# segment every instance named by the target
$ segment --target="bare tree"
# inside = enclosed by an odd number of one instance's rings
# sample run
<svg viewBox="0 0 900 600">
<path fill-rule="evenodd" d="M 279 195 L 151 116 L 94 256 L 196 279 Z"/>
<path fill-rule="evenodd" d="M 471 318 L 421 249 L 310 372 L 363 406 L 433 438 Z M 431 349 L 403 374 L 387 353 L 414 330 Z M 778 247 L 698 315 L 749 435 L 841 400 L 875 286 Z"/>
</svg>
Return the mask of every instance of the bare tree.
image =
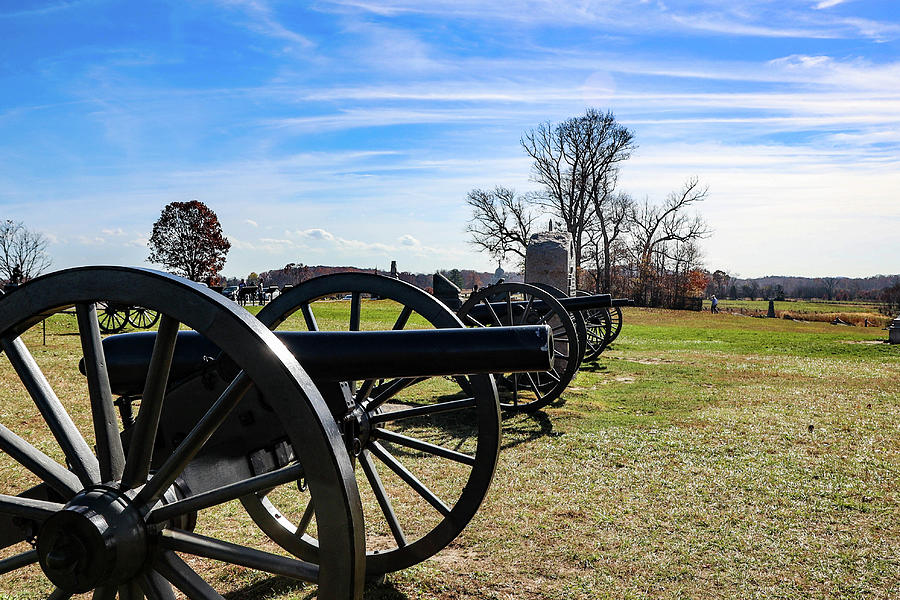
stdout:
<svg viewBox="0 0 900 600">
<path fill-rule="evenodd" d="M 612 292 L 612 271 L 617 261 L 617 255 L 621 253 L 620 246 L 628 225 L 628 215 L 633 211 L 634 201 L 629 195 L 623 192 L 614 192 L 617 170 L 609 170 L 593 187 L 590 194 L 593 207 L 592 215 L 587 227 L 587 254 L 593 260 L 597 274 L 598 291 Z"/>
<path fill-rule="evenodd" d="M 21 222 L 6 220 L 0 223 L 0 277 L 9 280 L 20 277 L 25 281 L 37 276 L 49 267 L 52 261 L 46 253 L 48 241 L 43 234 L 29 229 Z"/>
<path fill-rule="evenodd" d="M 824 287 L 826 298 L 829 301 L 833 299 L 836 285 L 838 282 L 838 278 L 834 277 L 822 277 L 821 281 Z"/>
<path fill-rule="evenodd" d="M 704 200 L 708 194 L 708 187 L 701 185 L 698 178 L 694 177 L 685 182 L 681 189 L 670 193 L 662 204 L 653 204 L 647 199 L 633 208 L 629 216 L 629 230 L 632 237 L 633 260 L 637 263 L 638 278 L 633 293 L 640 302 L 646 303 L 654 275 L 664 269 L 664 260 L 673 257 L 669 247 L 673 243 L 691 242 L 708 236 L 710 230 L 700 215 L 693 215 L 686 213 L 693 205 Z"/>
<path fill-rule="evenodd" d="M 504 260 L 507 254 L 511 252 L 524 260 L 528 241 L 536 216 L 533 209 L 533 200 L 528 196 L 517 196 L 513 190 L 498 185 L 492 190 L 474 189 L 467 194 L 466 202 L 472 209 L 472 217 L 466 229 L 471 235 L 471 244 L 487 252 L 496 260 Z"/>
<path fill-rule="evenodd" d="M 617 164 L 629 158 L 635 144 L 632 131 L 617 123 L 612 112 L 602 112 L 589 108 L 583 116 L 571 118 L 557 124 L 547 122 L 524 134 L 521 143 L 526 152 L 533 160 L 532 179 L 543 187 L 539 201 L 562 219 L 568 232 L 572 235 L 575 248 L 576 273 L 581 264 L 584 235 L 594 211 L 593 194 Z"/>
</svg>

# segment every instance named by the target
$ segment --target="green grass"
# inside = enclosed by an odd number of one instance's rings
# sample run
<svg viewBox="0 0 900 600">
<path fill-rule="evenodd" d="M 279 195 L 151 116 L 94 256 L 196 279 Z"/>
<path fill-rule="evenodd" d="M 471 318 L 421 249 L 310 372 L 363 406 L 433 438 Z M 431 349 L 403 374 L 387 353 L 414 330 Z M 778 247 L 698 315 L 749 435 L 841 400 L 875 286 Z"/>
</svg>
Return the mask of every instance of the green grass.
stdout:
<svg viewBox="0 0 900 600">
<path fill-rule="evenodd" d="M 878 313 L 878 303 L 851 301 L 819 301 L 785 300 L 783 301 L 775 301 L 776 310 L 787 310 L 812 313 L 820 312 L 825 313 L 845 312 Z M 768 310 L 768 300 L 741 300 L 719 299 L 719 308 L 735 309 Z M 708 309 L 710 301 L 704 300 L 704 308 Z"/>
<path fill-rule="evenodd" d="M 367 588 L 367 598 L 401 599 L 506 598 L 592 599 L 597 598 L 899 598 L 900 586 L 900 347 L 879 343 L 888 336 L 880 329 L 699 313 L 628 308 L 621 337 L 595 363 L 585 365 L 560 401 L 534 415 L 508 417 L 504 424 L 504 447 L 492 489 L 475 520 L 453 544 L 436 556 Z M 25 336 L 61 397 L 84 397 L 83 383 L 55 376 L 78 356 L 73 317 L 58 316 L 50 320 L 48 346 L 41 346 L 40 328 Z M 311 589 L 226 567 L 216 577 L 224 589 L 244 589 L 241 598 L 307 598 Z M 22 419 L 16 407 L 27 402 L 4 359 L 0 359 L 0 392 L 4 399 L 0 421 L 28 438 L 43 440 L 37 421 Z M 0 597 L 33 598 L 46 589 L 34 572 L 28 577 L 3 576 Z M 346 301 L 315 305 L 316 315 L 323 327 L 343 328 L 348 316 Z M 219 527 L 233 528 L 235 536 L 263 541 L 236 506 L 227 510 Z M 367 302 L 363 308 L 373 328 L 392 324 L 397 311 L 387 303 Z M 0 471 L 4 485 L 12 484 L 9 471 Z"/>
</svg>

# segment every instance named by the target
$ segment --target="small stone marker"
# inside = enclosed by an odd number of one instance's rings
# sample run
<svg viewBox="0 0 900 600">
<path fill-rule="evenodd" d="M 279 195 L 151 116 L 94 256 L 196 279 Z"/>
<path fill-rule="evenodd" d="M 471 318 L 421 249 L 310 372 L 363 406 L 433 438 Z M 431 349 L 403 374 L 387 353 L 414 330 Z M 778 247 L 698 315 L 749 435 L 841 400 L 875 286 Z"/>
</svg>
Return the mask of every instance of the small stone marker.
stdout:
<svg viewBox="0 0 900 600">
<path fill-rule="evenodd" d="M 888 328 L 889 334 L 889 344 L 900 344 L 900 315 L 898 317 L 892 320 L 891 324 Z"/>
<path fill-rule="evenodd" d="M 549 284 L 560 289 L 568 295 L 573 295 L 575 287 L 575 278 L 574 251 L 571 236 L 567 231 L 553 231 L 537 233 L 531 236 L 526 252 L 525 282 Z"/>
<path fill-rule="evenodd" d="M 774 300 L 769 299 L 769 301 L 767 318 L 776 318 L 776 315 L 774 305 Z"/>
</svg>

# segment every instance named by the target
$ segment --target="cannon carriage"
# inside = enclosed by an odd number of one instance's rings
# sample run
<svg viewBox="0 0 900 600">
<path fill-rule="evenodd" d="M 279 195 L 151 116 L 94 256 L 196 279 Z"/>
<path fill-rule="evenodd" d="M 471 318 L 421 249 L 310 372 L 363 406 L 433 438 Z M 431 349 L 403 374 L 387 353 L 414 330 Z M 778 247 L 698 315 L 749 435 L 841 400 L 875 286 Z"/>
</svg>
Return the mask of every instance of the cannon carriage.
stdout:
<svg viewBox="0 0 900 600">
<path fill-rule="evenodd" d="M 583 361 L 596 358 L 609 342 L 604 341 L 611 321 L 599 316 L 610 308 L 617 309 L 632 302 L 626 299 L 613 299 L 609 294 L 569 296 L 551 285 L 500 282 L 474 291 L 457 309 L 457 314 L 466 325 L 477 327 L 498 327 L 516 325 L 545 323 L 551 326 L 554 336 L 554 366 L 546 371 L 506 374 L 495 372 L 502 409 L 512 412 L 533 412 L 550 404 L 560 396 L 574 377 Z"/>
<path fill-rule="evenodd" d="M 108 300 L 97 302 L 98 321 L 101 333 L 106 334 L 120 333 L 129 325 L 138 329 L 149 329 L 158 323 L 160 316 L 159 312 L 146 307 L 126 304 Z"/>
<path fill-rule="evenodd" d="M 42 421 L 56 444 L 28 430 L 0 429 L 6 487 L 0 495 L 0 538 L 5 549 L 0 568 L 3 577 L 39 565 L 53 599 L 93 590 L 95 598 L 173 598 L 173 586 L 191 598 L 221 598 L 213 577 L 203 577 L 205 561 L 218 561 L 316 583 L 319 598 L 359 598 L 364 576 L 402 568 L 433 554 L 460 532 L 481 502 L 495 467 L 499 432 L 497 400 L 490 375 L 467 376 L 492 364 L 511 370 L 549 368 L 553 343 L 548 326 L 477 332 L 462 329 L 451 313 L 429 308 L 435 323 L 423 318 L 413 300 L 403 299 L 391 331 L 363 332 L 360 293 L 355 291 L 346 332 L 295 334 L 268 331 L 296 310 L 316 325 L 311 288 L 272 307 L 260 322 L 219 295 L 184 280 L 149 270 L 107 267 L 72 269 L 36 279 L 0 300 L 0 338 L 3 350 L 32 403 L 16 402 L 19 422 Z M 79 403 L 71 385 L 52 384 L 19 335 L 50 314 L 75 306 L 88 401 Z M 96 303 L 103 301 L 146 306 L 162 314 L 157 333 L 115 336 L 101 341 Z M 271 543 L 257 539 L 231 541 L 208 534 L 204 526 L 220 518 L 225 504 L 238 498 L 261 531 L 291 554 L 273 552 Z M 378 531 L 368 531 L 358 483 L 366 480 L 388 534 L 386 547 L 378 547 Z M 445 465 L 430 488 L 405 465 L 415 454 Z M 426 522 L 401 523 L 402 509 L 415 497 L 431 506 L 436 517 Z M 136 418 L 117 417 L 113 395 L 141 403 Z M 432 436 L 454 436 L 463 424 L 473 432 L 471 444 L 437 443 Z M 429 323 L 429 330 L 402 331 L 404 324 Z M 447 394 L 444 384 L 458 387 L 455 395 Z M 385 473 L 400 482 L 389 486 Z"/>
</svg>

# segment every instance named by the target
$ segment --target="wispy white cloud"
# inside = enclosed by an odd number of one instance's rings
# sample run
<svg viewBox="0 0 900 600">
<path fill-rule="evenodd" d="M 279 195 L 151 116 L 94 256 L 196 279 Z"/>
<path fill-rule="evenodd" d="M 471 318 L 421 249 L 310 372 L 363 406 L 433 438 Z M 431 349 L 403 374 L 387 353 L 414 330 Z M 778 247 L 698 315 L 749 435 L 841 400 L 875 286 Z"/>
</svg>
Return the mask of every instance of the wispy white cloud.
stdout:
<svg viewBox="0 0 900 600">
<path fill-rule="evenodd" d="M 79 6 L 93 2 L 94 0 L 73 0 L 69 1 L 45 2 L 34 2 L 30 4 L 28 8 L 6 11 L 0 11 L 0 19 L 41 16 L 56 12 L 78 8 Z"/>
<path fill-rule="evenodd" d="M 575 5 L 551 0 L 513 0 L 509 2 L 488 4 L 474 0 L 388 0 L 376 3 L 353 0 L 333 0 L 330 4 L 344 12 L 361 12 L 390 18 L 403 14 L 429 15 L 445 19 L 468 20 L 478 22 L 498 22 L 538 28 L 549 24 L 576 27 L 610 26 L 613 32 L 630 32 L 690 31 L 719 35 L 821 39 L 861 36 L 870 38 L 899 33 L 894 24 L 872 22 L 866 25 L 819 11 L 810 15 L 809 0 L 789 0 L 775 4 L 762 0 L 736 0 L 729 2 L 714 0 L 698 0 L 683 8 L 676 3 L 642 2 L 637 5 L 629 0 L 585 0 Z M 821 9 L 832 7 L 846 0 L 822 0 L 812 8 Z M 781 27 L 773 24 L 790 22 L 790 26 Z"/>
<path fill-rule="evenodd" d="M 848 0 L 823 0 L 814 5 L 814 8 L 820 10 L 830 8 L 846 2 Z"/>
<path fill-rule="evenodd" d="M 302 237 L 314 240 L 334 241 L 335 237 L 331 233 L 322 229 L 316 228 L 300 231 L 297 233 Z"/>
<path fill-rule="evenodd" d="M 255 221 L 251 219 L 245 219 L 244 222 L 245 223 L 255 228 L 257 228 L 258 227 L 258 223 Z"/>
<path fill-rule="evenodd" d="M 270 4 L 264 0 L 219 0 L 222 5 L 238 8 L 243 11 L 247 18 L 244 24 L 251 30 L 265 36 L 293 43 L 305 48 L 309 48 L 315 45 L 309 38 L 290 29 L 278 21 Z"/>
</svg>

